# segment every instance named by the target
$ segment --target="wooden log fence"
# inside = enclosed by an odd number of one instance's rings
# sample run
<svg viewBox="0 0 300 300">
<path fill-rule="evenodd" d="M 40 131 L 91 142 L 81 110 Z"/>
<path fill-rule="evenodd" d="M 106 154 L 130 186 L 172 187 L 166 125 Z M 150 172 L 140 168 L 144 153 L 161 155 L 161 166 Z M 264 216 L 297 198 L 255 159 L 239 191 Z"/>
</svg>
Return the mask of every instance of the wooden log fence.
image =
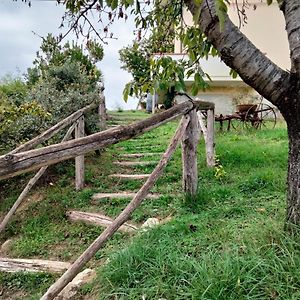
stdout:
<svg viewBox="0 0 300 300">
<path fill-rule="evenodd" d="M 87 136 L 83 136 L 82 125 L 84 121 L 82 114 L 76 119 L 76 139 L 37 149 L 22 152 L 14 151 L 0 157 L 0 179 L 7 178 L 42 167 L 42 169 L 49 165 L 72 158 L 83 155 L 88 152 L 114 144 L 138 136 L 172 120 L 180 116 L 183 116 L 172 140 L 155 168 L 141 188 L 122 212 L 108 226 L 101 234 L 48 290 L 41 298 L 42 300 L 54 299 L 62 290 L 78 273 L 82 268 L 117 230 L 129 219 L 131 215 L 139 206 L 145 198 L 163 171 L 179 143 L 182 142 L 183 154 L 183 181 L 184 191 L 191 196 L 195 197 L 197 190 L 197 146 L 199 138 L 199 125 L 197 115 L 197 109 L 214 111 L 214 104 L 202 101 L 192 101 L 188 96 L 186 101 L 175 106 L 170 109 L 146 119 L 127 126 L 120 126 Z M 208 126 L 207 131 L 207 140 L 210 133 L 212 128 Z M 82 186 L 80 181 L 76 187 Z M 29 149 L 25 147 L 20 149 Z"/>
<path fill-rule="evenodd" d="M 197 193 L 198 178 L 197 161 L 197 148 L 200 136 L 200 128 L 196 110 L 192 109 L 188 114 L 190 118 L 190 121 L 184 134 L 181 142 L 182 146 L 182 153 L 183 175 L 183 189 L 189 197 L 195 197 Z"/>
<path fill-rule="evenodd" d="M 60 292 L 78 273 L 83 267 L 96 253 L 105 243 L 118 229 L 122 225 L 127 221 L 135 210 L 141 203 L 163 171 L 175 150 L 183 135 L 190 120 L 190 116 L 184 116 L 173 138 L 158 164 L 145 183 L 137 193 L 133 199 L 119 215 L 101 234 L 82 254 L 62 276 L 54 283 L 42 297 L 41 300 L 50 300 L 55 298 Z"/>
<path fill-rule="evenodd" d="M 47 130 L 35 138 L 18 147 L 9 153 L 10 156 L 23 150 L 30 149 L 43 142 L 50 138 L 63 129 L 72 123 L 61 142 L 67 142 L 70 138 L 75 128 L 75 138 L 84 135 L 84 113 L 96 107 L 95 102 L 77 111 L 58 123 Z M 32 188 L 36 183 L 43 175 L 49 166 L 47 165 L 41 168 L 29 181 L 19 196 L 14 204 L 6 215 L 2 221 L 0 225 L 0 233 L 2 233 L 18 208 L 22 203 Z M 75 177 L 76 187 L 76 191 L 82 188 L 84 184 L 84 157 L 80 156 L 75 159 L 76 174 Z"/>
<path fill-rule="evenodd" d="M 98 106 L 97 105 L 96 102 L 92 104 L 87 106 L 75 112 L 66 118 L 50 128 L 31 140 L 23 144 L 11 151 L 8 155 L 12 155 L 19 152 L 33 149 L 34 147 L 42 143 L 50 138 L 63 129 L 75 122 L 86 112 Z"/>
<path fill-rule="evenodd" d="M 215 129 L 214 125 L 215 121 L 215 116 L 214 109 L 209 109 L 205 111 L 207 115 L 206 121 L 206 125 L 205 122 L 204 117 L 201 111 L 197 112 L 199 122 L 201 130 L 203 134 L 205 142 L 206 154 L 206 158 L 207 166 L 210 167 L 214 167 L 215 165 L 215 144 L 214 139 L 215 141 L 214 133 Z"/>
<path fill-rule="evenodd" d="M 210 167 L 214 167 L 215 165 L 215 139 L 214 135 L 215 127 L 214 129 L 215 121 L 215 116 L 214 109 L 208 109 L 207 112 L 207 136 L 205 144 L 206 144 L 206 152 L 207 166 Z"/>
<path fill-rule="evenodd" d="M 24 152 L 11 154 L 12 153 L 0 156 L 0 179 L 12 177 L 25 172 L 31 171 L 40 167 L 57 163 L 86 153 L 101 148 L 138 136 L 182 115 L 187 113 L 194 108 L 199 109 L 213 109 L 213 104 L 209 102 L 197 102 L 187 101 L 170 108 L 170 109 L 146 119 L 127 126 L 120 126 L 70 141 Z"/>
<path fill-rule="evenodd" d="M 75 187 L 77 191 L 81 190 L 84 186 L 84 155 L 80 155 L 75 158 Z M 78 120 L 76 125 L 75 128 L 75 139 L 81 138 L 84 137 L 85 134 L 84 129 L 84 116 L 82 115 Z"/>
</svg>

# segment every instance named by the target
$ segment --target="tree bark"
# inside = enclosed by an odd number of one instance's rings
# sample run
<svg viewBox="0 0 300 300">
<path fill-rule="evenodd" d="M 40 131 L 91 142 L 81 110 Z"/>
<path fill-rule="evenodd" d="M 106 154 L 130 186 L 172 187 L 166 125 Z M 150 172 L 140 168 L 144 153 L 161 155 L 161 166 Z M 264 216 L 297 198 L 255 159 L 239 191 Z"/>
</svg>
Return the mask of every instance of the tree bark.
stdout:
<svg viewBox="0 0 300 300">
<path fill-rule="evenodd" d="M 282 10 L 284 14 L 286 23 L 286 28 L 288 36 L 289 44 L 290 48 L 291 66 L 291 72 L 300 75 L 300 4 L 299 0 L 284 0 L 282 6 Z"/>
<path fill-rule="evenodd" d="M 296 115 L 294 119 L 290 118 L 287 122 L 288 129 L 289 145 L 288 168 L 288 173 L 287 180 L 288 184 L 287 199 L 287 204 L 286 223 L 287 227 L 293 230 L 293 225 L 300 225 L 300 123 L 299 125 L 300 119 L 297 122 Z M 298 117 L 300 114 L 298 112 Z M 300 96 L 299 99 L 300 102 Z"/>
</svg>

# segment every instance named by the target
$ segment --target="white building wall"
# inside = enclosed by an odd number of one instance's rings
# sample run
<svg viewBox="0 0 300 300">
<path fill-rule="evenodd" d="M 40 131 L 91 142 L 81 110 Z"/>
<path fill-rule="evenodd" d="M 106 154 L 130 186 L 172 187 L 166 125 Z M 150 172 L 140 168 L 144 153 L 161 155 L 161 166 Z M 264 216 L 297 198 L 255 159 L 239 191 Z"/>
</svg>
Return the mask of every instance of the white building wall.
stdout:
<svg viewBox="0 0 300 300">
<path fill-rule="evenodd" d="M 282 68 L 286 70 L 290 70 L 289 48 L 283 15 L 276 3 L 267 7 L 267 4 L 258 0 L 248 0 L 250 6 L 246 9 L 247 19 L 247 24 L 241 27 L 241 30 L 252 42 L 256 46 L 272 60 Z M 219 58 L 211 58 L 207 61 L 203 61 L 202 63 L 204 71 L 208 73 L 211 77 L 216 78 L 220 77 L 231 81 L 228 67 L 221 62 Z M 239 20 L 236 6 L 232 4 L 229 6 L 228 11 L 229 16 L 233 23 L 238 26 Z M 183 14 L 186 24 L 193 25 L 193 20 L 191 15 L 186 9 Z M 177 40 L 175 43 L 175 53 L 183 53 L 181 42 Z"/>
</svg>

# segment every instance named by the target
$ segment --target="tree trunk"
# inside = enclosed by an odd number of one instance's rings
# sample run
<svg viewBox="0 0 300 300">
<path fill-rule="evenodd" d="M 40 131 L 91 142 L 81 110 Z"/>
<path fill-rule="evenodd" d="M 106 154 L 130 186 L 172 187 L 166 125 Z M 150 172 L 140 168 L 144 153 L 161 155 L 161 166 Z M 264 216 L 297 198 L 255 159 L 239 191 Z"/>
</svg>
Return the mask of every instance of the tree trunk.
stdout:
<svg viewBox="0 0 300 300">
<path fill-rule="evenodd" d="M 288 127 L 289 145 L 288 168 L 287 183 L 288 187 L 287 196 L 287 210 L 286 221 L 287 229 L 291 229 L 293 232 L 293 225 L 300 226 L 300 125 L 297 125 L 297 118 L 287 120 Z"/>
</svg>

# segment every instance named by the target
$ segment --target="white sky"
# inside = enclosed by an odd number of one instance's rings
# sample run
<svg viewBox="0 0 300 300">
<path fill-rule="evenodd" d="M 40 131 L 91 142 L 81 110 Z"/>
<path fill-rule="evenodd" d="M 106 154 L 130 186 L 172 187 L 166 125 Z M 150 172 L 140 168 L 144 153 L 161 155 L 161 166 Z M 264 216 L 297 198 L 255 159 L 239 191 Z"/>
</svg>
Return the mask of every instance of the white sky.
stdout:
<svg viewBox="0 0 300 300">
<path fill-rule="evenodd" d="M 32 30 L 41 36 L 45 36 L 49 33 L 58 34 L 58 30 L 64 10 L 62 6 L 57 6 L 55 1 L 33 0 L 30 8 L 20 0 L 16 2 L 12 0 L 0 0 L 0 78 L 7 74 L 22 75 L 32 64 L 41 43 L 41 39 L 32 33 Z M 109 44 L 104 46 L 104 59 L 99 65 L 104 76 L 106 100 L 108 109 L 115 109 L 119 107 L 126 109 L 131 109 L 136 107 L 137 100 L 131 98 L 126 105 L 123 99 L 122 92 L 124 87 L 131 77 L 128 73 L 120 69 L 119 55 L 118 50 L 131 43 L 134 38 L 133 29 L 134 29 L 133 22 L 129 20 L 124 23 L 124 21 L 116 22 L 111 29 L 118 40 L 108 40 Z M 68 39 L 74 39 L 73 35 Z"/>
</svg>

